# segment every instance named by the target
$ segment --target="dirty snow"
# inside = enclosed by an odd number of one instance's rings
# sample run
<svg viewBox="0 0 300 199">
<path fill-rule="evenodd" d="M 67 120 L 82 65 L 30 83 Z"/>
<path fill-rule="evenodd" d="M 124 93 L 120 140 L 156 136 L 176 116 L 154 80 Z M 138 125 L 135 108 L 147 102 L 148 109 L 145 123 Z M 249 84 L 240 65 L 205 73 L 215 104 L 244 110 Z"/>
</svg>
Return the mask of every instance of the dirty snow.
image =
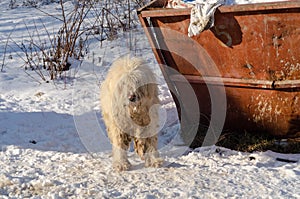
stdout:
<svg viewBox="0 0 300 199">
<path fill-rule="evenodd" d="M 18 55 L 19 51 L 13 44 L 7 49 L 4 70 L 0 74 L 0 198 L 182 198 L 300 198 L 300 154 L 278 154 L 271 151 L 250 153 L 243 153 L 215 146 L 199 148 L 193 151 L 172 154 L 172 150 L 179 149 L 177 145 L 168 147 L 171 152 L 165 157 L 165 165 L 161 168 L 143 168 L 143 162 L 133 153 L 129 152 L 129 158 L 133 166 L 129 172 L 115 173 L 111 168 L 111 156 L 110 145 L 107 141 L 99 107 L 99 87 L 112 61 L 118 57 L 129 52 L 128 48 L 130 42 L 134 41 L 135 45 L 134 53 L 143 57 L 152 64 L 160 83 L 160 98 L 167 116 L 165 125 L 160 134 L 159 144 L 162 149 L 167 144 L 180 142 L 175 136 L 178 132 L 179 125 L 175 107 L 143 32 L 139 30 L 129 34 L 124 34 L 116 40 L 111 42 L 105 41 L 101 49 L 99 42 L 91 42 L 90 51 L 83 62 L 74 64 L 75 67 L 65 74 L 68 79 L 47 83 L 40 80 L 33 71 L 26 71 L 35 78 L 27 75 L 22 67 L 23 61 Z M 41 27 L 41 22 L 46 23 L 47 27 L 55 29 L 59 28 L 59 22 L 33 8 L 20 7 L 13 9 L 8 9 L 9 0 L 3 0 L 0 4 L 0 61 L 2 62 L 6 40 L 11 33 L 11 37 L 17 42 L 28 39 L 25 23 L 30 27 L 34 24 Z M 58 13 L 58 4 L 42 5 L 47 12 Z M 278 158 L 295 161 L 290 163 L 278 161 Z"/>
</svg>

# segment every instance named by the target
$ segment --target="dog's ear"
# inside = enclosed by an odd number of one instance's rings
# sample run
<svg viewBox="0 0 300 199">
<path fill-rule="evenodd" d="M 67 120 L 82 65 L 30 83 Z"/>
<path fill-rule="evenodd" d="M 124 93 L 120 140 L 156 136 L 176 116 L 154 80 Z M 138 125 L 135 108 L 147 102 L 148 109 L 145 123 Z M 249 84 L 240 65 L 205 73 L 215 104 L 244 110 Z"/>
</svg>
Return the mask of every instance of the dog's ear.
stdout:
<svg viewBox="0 0 300 199">
<path fill-rule="evenodd" d="M 146 87 L 144 90 L 144 95 L 147 97 L 153 97 L 158 95 L 158 89 L 157 84 L 151 83 L 144 86 Z"/>
</svg>

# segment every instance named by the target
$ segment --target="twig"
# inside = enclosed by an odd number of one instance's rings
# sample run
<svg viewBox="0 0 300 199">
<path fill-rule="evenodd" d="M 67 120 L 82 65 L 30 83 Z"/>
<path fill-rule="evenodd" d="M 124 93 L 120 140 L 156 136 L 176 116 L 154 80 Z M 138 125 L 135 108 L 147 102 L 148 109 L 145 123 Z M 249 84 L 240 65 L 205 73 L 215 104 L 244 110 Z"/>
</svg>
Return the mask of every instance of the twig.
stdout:
<svg viewBox="0 0 300 199">
<path fill-rule="evenodd" d="M 120 17 L 115 16 L 111 11 L 106 8 L 103 8 L 103 10 L 104 10 L 110 14 L 112 15 L 110 16 L 112 16 L 116 19 L 118 20 L 122 27 L 124 31 L 126 30 L 126 26 L 125 25 L 119 18 Z"/>
<path fill-rule="evenodd" d="M 40 84 L 42 83 L 39 81 L 31 75 L 25 70 L 24 72 L 31 78 L 35 81 L 39 83 Z"/>
<path fill-rule="evenodd" d="M 131 27 L 130 25 L 131 23 L 131 15 L 130 4 L 130 0 L 128 0 L 128 29 L 132 28 Z"/>
<path fill-rule="evenodd" d="M 48 16 L 50 16 L 58 20 L 63 22 L 63 20 L 53 15 L 42 10 L 37 7 L 34 8 L 41 12 L 47 15 Z"/>
<path fill-rule="evenodd" d="M 4 51 L 2 62 L 1 68 L 1 72 L 5 71 L 4 70 L 4 68 L 6 56 L 7 51 L 8 43 L 11 37 L 12 32 L 14 31 L 16 26 L 14 26 L 14 27 L 10 33 L 9 34 L 6 41 Z"/>
</svg>

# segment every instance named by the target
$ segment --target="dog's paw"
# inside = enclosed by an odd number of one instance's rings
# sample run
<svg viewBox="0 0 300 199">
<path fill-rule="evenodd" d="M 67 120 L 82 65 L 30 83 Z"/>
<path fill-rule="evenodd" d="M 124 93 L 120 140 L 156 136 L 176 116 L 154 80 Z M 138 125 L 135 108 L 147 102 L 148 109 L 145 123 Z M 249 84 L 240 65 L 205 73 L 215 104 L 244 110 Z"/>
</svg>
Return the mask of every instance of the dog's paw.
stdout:
<svg viewBox="0 0 300 199">
<path fill-rule="evenodd" d="M 163 162 L 163 159 L 161 158 L 146 158 L 145 161 L 145 167 L 153 167 L 157 168 L 161 166 L 162 166 Z"/>
<path fill-rule="evenodd" d="M 129 170 L 129 169 L 131 166 L 130 162 L 128 161 L 124 161 L 120 162 L 114 162 L 113 165 L 113 169 L 118 172 Z"/>
</svg>

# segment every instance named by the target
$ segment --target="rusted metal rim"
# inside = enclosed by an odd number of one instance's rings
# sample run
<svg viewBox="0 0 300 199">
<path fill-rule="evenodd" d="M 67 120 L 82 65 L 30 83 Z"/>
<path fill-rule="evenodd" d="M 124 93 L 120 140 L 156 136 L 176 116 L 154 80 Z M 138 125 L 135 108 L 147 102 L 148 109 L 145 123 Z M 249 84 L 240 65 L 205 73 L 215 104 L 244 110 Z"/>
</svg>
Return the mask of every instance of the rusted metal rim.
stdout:
<svg viewBox="0 0 300 199">
<path fill-rule="evenodd" d="M 210 84 L 220 86 L 241 87 L 251 88 L 272 89 L 276 89 L 280 90 L 285 89 L 292 89 L 300 88 L 300 80 L 293 80 L 273 81 L 267 80 L 245 79 L 232 78 L 212 77 L 203 77 L 191 75 L 184 75 L 184 76 L 190 83 L 201 84 Z M 171 75 L 170 78 L 173 81 L 182 81 L 182 77 L 181 79 L 178 75 Z"/>
<path fill-rule="evenodd" d="M 239 12 L 251 12 L 272 10 L 274 13 L 274 10 L 291 9 L 300 9 L 300 1 L 294 0 L 296 1 L 288 1 L 276 2 L 262 3 L 250 4 L 228 5 L 221 6 L 217 9 L 222 13 Z M 141 14 L 143 18 L 144 17 L 166 17 L 175 16 L 190 15 L 191 8 L 174 9 L 170 8 L 150 8 L 146 6 L 138 10 L 138 14 Z"/>
</svg>

